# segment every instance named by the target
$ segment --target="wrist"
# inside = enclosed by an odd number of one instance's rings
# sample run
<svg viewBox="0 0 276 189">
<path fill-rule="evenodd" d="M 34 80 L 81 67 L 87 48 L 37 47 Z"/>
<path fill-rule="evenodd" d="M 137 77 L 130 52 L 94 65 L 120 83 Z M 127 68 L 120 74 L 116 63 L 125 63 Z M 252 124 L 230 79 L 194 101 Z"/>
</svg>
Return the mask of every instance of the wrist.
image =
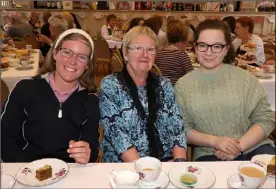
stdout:
<svg viewBox="0 0 276 189">
<path fill-rule="evenodd" d="M 216 142 L 218 137 L 213 135 L 211 135 L 210 140 L 208 141 L 210 141 L 209 145 L 214 148 L 217 149 L 217 148 L 216 145 L 217 147 L 217 142 Z"/>
<path fill-rule="evenodd" d="M 172 161 L 176 162 L 185 162 L 187 160 L 184 158 L 177 158 Z"/>
</svg>

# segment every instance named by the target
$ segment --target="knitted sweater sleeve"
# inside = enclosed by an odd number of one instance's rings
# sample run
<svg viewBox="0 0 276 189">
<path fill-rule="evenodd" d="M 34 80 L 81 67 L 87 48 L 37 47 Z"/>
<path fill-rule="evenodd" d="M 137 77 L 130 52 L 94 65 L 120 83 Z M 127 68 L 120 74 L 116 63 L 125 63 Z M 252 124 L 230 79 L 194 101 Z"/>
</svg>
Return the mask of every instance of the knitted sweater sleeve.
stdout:
<svg viewBox="0 0 276 189">
<path fill-rule="evenodd" d="M 184 90 L 183 86 L 184 86 L 182 82 L 179 80 L 175 85 L 175 90 L 177 102 L 179 105 L 185 127 L 185 132 L 187 133 L 189 130 L 193 128 L 193 124 L 185 109 L 185 103 L 184 98 L 185 100 L 185 94 L 183 90 Z"/>
<path fill-rule="evenodd" d="M 247 103 L 246 110 L 248 114 L 249 112 L 249 118 L 253 126 L 254 124 L 259 125 L 264 131 L 267 138 L 270 134 L 275 128 L 275 120 L 273 116 L 273 113 L 268 102 L 266 93 L 260 82 L 255 77 L 250 75 L 249 81 L 249 85 L 250 85 L 246 101 Z"/>
</svg>

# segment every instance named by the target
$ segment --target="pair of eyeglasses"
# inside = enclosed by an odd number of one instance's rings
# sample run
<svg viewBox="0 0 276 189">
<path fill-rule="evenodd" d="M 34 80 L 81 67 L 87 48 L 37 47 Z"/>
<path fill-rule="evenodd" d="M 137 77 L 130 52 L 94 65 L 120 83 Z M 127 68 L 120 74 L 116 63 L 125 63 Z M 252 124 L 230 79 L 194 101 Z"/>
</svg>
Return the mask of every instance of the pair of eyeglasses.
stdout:
<svg viewBox="0 0 276 189">
<path fill-rule="evenodd" d="M 210 46 L 212 52 L 214 53 L 218 53 L 222 52 L 223 48 L 228 45 L 224 44 L 226 45 L 220 44 L 215 44 L 211 45 L 204 43 L 196 43 L 196 47 L 198 51 L 202 52 L 206 52 Z"/>
<path fill-rule="evenodd" d="M 157 48 L 155 46 L 151 46 L 147 47 L 140 45 L 132 45 L 134 46 L 129 46 L 127 47 L 128 49 L 134 51 L 132 52 L 140 53 L 146 50 L 149 54 L 155 55 L 157 52 Z"/>
<path fill-rule="evenodd" d="M 71 56 L 76 55 L 76 58 L 78 62 L 84 63 L 88 63 L 89 61 L 89 56 L 79 53 L 76 53 L 69 49 L 65 48 L 60 48 L 60 54 L 65 57 L 68 58 L 73 57 Z"/>
</svg>

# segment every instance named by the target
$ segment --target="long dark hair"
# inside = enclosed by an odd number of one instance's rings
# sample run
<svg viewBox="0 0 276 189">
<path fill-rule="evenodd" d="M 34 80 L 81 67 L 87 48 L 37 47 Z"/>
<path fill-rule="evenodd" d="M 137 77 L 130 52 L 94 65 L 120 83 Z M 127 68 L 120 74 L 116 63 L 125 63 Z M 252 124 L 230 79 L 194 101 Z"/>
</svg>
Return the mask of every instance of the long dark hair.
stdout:
<svg viewBox="0 0 276 189">
<path fill-rule="evenodd" d="M 225 21 L 227 23 L 231 30 L 231 33 L 235 33 L 236 20 L 233 16 L 229 16 L 222 19 L 222 21 Z"/>
<path fill-rule="evenodd" d="M 212 30 L 219 30 L 223 32 L 226 43 L 229 47 L 229 49 L 223 61 L 225 63 L 230 64 L 234 61 L 235 53 L 232 43 L 231 33 L 228 25 L 227 25 L 222 21 L 218 19 L 206 19 L 206 20 L 202 22 L 197 26 L 196 31 L 194 34 L 194 44 L 198 42 L 197 41 L 201 32 L 207 30 L 211 29 Z"/>
<path fill-rule="evenodd" d="M 134 27 L 139 25 L 139 24 L 141 20 L 146 21 L 142 18 L 140 17 L 137 17 L 133 18 L 130 22 L 126 31 L 127 32 Z"/>
</svg>

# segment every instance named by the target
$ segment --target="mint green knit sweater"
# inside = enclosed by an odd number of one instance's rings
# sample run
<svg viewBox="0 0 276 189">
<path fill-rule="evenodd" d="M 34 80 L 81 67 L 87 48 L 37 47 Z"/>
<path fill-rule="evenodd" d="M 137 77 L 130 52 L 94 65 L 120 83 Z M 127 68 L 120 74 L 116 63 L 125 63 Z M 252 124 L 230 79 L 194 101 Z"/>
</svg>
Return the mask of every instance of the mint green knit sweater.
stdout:
<svg viewBox="0 0 276 189">
<path fill-rule="evenodd" d="M 178 80 L 175 86 L 177 99 L 182 109 L 183 116 L 186 132 L 191 128 L 201 132 L 218 136 L 229 136 L 237 139 L 244 135 L 249 128 L 255 123 L 262 127 L 267 137 L 268 137 L 275 127 L 275 120 L 273 117 L 273 113 L 267 100 L 266 93 L 256 77 L 254 77 L 251 73 L 234 66 L 224 64 L 214 73 L 205 73 L 200 69 L 195 70 L 187 74 Z M 193 160 L 205 155 L 214 155 L 214 149 L 211 147 L 195 147 Z M 272 140 L 266 139 L 258 145 L 259 146 L 265 144 L 273 144 Z M 244 152 L 248 153 L 257 147 L 256 145 L 255 147 Z"/>
</svg>

